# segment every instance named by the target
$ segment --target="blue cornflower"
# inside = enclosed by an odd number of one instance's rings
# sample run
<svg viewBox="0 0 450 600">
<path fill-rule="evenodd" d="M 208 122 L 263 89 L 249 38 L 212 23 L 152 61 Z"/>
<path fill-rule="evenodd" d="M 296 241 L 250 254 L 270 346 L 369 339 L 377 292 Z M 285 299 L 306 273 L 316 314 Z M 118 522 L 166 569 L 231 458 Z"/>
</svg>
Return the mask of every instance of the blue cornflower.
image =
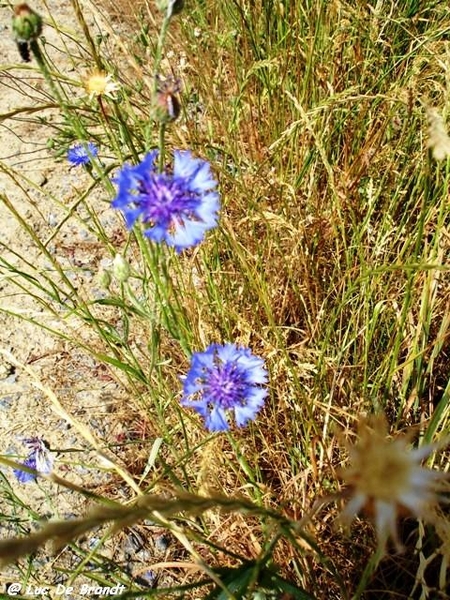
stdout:
<svg viewBox="0 0 450 600">
<path fill-rule="evenodd" d="M 224 345 L 212 344 L 203 352 L 194 353 L 191 360 L 191 367 L 184 381 L 183 396 L 181 400 L 181 405 L 195 409 L 205 420 L 205 426 L 210 431 L 222 431 L 230 429 L 227 417 L 227 412 L 234 411 L 234 415 L 237 426 L 242 427 L 255 418 L 256 414 L 263 405 L 267 392 L 266 385 L 268 378 L 263 359 L 254 356 L 248 348 L 239 347 L 232 343 L 228 343 Z"/>
<path fill-rule="evenodd" d="M 68 150 L 67 157 L 69 162 L 76 166 L 85 165 L 89 164 L 92 158 L 98 156 L 98 150 L 96 146 L 92 141 L 87 143 L 81 143 L 74 146 Z"/>
<path fill-rule="evenodd" d="M 139 218 L 145 226 L 144 234 L 156 243 L 164 241 L 178 252 L 198 244 L 204 237 L 206 231 L 216 226 L 220 206 L 218 194 L 214 190 L 218 184 L 213 176 L 208 162 L 193 157 L 190 151 L 175 151 L 173 172 L 158 172 L 155 162 L 159 152 L 153 151 L 145 156 L 141 163 L 135 166 L 125 165 L 114 180 L 118 187 L 117 197 L 112 201 L 112 206 L 123 211 L 127 227 L 131 229 Z"/>
<path fill-rule="evenodd" d="M 23 463 L 24 466 L 30 468 L 47 475 L 51 473 L 53 468 L 53 457 L 49 452 L 46 443 L 40 438 L 36 437 L 25 440 L 26 443 L 31 450 L 31 452 Z M 26 483 L 32 481 L 36 481 L 36 475 L 19 469 L 14 469 L 14 474 L 21 483 Z"/>
</svg>

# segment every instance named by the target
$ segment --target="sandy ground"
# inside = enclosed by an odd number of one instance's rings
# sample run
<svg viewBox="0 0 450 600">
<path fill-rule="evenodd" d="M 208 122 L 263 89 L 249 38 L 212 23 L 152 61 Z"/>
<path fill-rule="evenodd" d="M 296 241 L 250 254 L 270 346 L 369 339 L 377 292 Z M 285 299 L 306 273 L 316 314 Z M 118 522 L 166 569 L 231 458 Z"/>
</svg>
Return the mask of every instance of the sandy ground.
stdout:
<svg viewBox="0 0 450 600">
<path fill-rule="evenodd" d="M 32 319 L 70 335 L 77 323 L 50 314 L 28 294 L 20 290 L 13 282 L 18 280 L 0 266 L 0 453 L 22 461 L 29 454 L 24 439 L 39 436 L 51 447 L 56 474 L 88 489 L 104 490 L 107 495 L 127 499 L 134 497 L 129 487 L 118 478 L 77 428 L 78 422 L 85 426 L 100 448 L 124 436 L 124 428 L 115 414 L 123 403 L 124 393 L 108 371 L 74 345 L 27 321 Z M 56 162 L 46 147 L 51 129 L 36 123 L 36 114 L 17 119 L 3 119 L 0 128 L 0 190 L 39 238 L 44 240 L 52 236 L 67 213 L 63 206 L 70 206 L 89 182 L 88 174 L 79 169 L 71 169 L 66 160 Z M 29 483 L 19 483 L 10 468 L 0 467 L 5 482 L 0 488 L 1 538 L 22 535 L 39 527 L 42 520 L 82 515 L 87 507 L 83 496 L 43 479 Z M 56 254 L 74 283 L 98 294 L 97 272 L 109 258 L 77 214 L 78 219 L 69 219 L 49 246 Z M 116 536 L 103 552 L 133 576 L 146 576 L 149 585 L 153 585 L 153 575 L 146 575 L 149 564 L 164 557 L 169 543 L 162 532 L 148 523 Z M 4 203 L 0 201 L 1 255 L 15 267 L 32 273 L 34 268 L 48 269 L 48 261 Z M 0 111 L 3 115 L 21 106 L 41 104 L 45 99 L 46 84 L 35 70 L 12 69 L 0 72 Z M 72 569 L 80 562 L 80 553 L 68 548 L 55 556 L 45 550 L 35 557 L 28 581 L 31 586 L 64 584 L 68 578 L 60 569 Z M 4 6 L 0 11 L 2 64 L 11 65 L 20 61 L 10 28 L 11 10 Z M 73 77 L 73 68 L 64 54 L 57 51 L 59 40 L 53 28 L 47 24 L 44 33 L 50 47 L 49 52 L 60 70 L 67 69 Z M 76 27 L 70 3 L 53 0 L 48 3 L 55 22 Z M 23 581 L 24 561 L 21 568 L 11 566 L 0 571 L 0 592 L 8 582 Z M 98 215 L 105 227 L 111 230 L 118 227 L 117 217 L 103 200 L 98 207 Z M 85 550 L 92 549 L 99 540 L 99 533 L 87 536 L 79 545 Z M 41 2 L 34 2 L 33 7 L 44 16 L 48 14 Z M 42 114 L 53 120 L 55 113 L 48 111 Z M 8 316 L 8 311 L 18 314 L 21 318 Z M 96 569 L 88 560 L 86 568 Z"/>
</svg>

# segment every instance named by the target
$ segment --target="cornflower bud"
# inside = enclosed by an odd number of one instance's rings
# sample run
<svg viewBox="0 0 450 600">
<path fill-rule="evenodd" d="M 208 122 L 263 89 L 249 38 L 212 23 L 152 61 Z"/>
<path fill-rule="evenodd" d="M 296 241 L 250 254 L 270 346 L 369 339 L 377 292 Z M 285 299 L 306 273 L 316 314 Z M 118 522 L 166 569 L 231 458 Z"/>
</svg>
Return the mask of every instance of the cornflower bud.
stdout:
<svg viewBox="0 0 450 600">
<path fill-rule="evenodd" d="M 98 274 L 98 281 L 99 285 L 105 289 L 109 289 L 112 280 L 110 272 L 106 269 L 102 269 Z"/>
<path fill-rule="evenodd" d="M 158 9 L 162 12 L 166 13 L 166 17 L 169 18 L 181 12 L 184 6 L 184 0 L 157 0 Z"/>
<path fill-rule="evenodd" d="M 14 14 L 12 24 L 13 31 L 15 40 L 17 44 L 21 58 L 26 62 L 30 62 L 30 54 L 29 43 L 34 41 L 42 34 L 42 18 L 25 3 L 21 3 L 14 7 Z"/>
<path fill-rule="evenodd" d="M 118 253 L 115 257 L 113 263 L 113 275 L 119 282 L 124 283 L 127 281 L 130 276 L 130 268 L 129 264 L 122 255 Z"/>
</svg>

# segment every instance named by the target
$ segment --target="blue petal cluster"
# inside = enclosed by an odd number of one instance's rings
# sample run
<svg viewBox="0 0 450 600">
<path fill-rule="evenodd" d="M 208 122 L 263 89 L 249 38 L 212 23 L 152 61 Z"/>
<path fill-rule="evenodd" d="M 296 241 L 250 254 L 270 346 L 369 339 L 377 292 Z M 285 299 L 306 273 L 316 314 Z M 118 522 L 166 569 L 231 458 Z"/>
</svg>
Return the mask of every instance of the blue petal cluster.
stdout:
<svg viewBox="0 0 450 600">
<path fill-rule="evenodd" d="M 31 451 L 26 459 L 23 463 L 24 466 L 44 474 L 51 474 L 53 467 L 53 457 L 48 451 L 45 441 L 38 437 L 25 440 Z M 27 483 L 32 481 L 36 481 L 36 475 L 20 469 L 14 469 L 14 473 L 19 482 L 23 483 Z"/>
<path fill-rule="evenodd" d="M 76 145 L 68 150 L 67 157 L 69 162 L 75 166 L 86 165 L 90 162 L 92 157 L 96 158 L 98 154 L 98 150 L 96 146 L 93 142 L 81 143 Z"/>
<path fill-rule="evenodd" d="M 254 356 L 248 348 L 243 348 L 231 343 L 223 345 L 212 344 L 204 352 L 194 353 L 191 360 L 191 367 L 184 381 L 183 396 L 181 400 L 181 405 L 195 409 L 205 420 L 205 427 L 210 431 L 221 431 L 228 430 L 230 426 L 227 417 L 227 413 L 234 413 L 236 425 L 242 427 L 255 418 L 257 413 L 263 405 L 267 394 L 266 385 L 268 378 L 263 359 Z"/>
<path fill-rule="evenodd" d="M 124 214 L 127 227 L 131 229 L 139 218 L 144 225 L 144 234 L 156 243 L 165 242 L 180 252 L 187 248 L 193 247 L 203 240 L 206 231 L 217 226 L 218 213 L 220 206 L 218 193 L 214 191 L 218 183 L 213 176 L 208 162 L 193 157 L 190 151 L 174 151 L 174 159 L 173 172 L 158 172 L 155 162 L 158 155 L 158 151 L 152 151 L 145 156 L 141 163 L 135 166 L 125 164 L 115 179 L 118 189 L 116 198 L 112 202 L 113 207 L 121 210 Z"/>
<path fill-rule="evenodd" d="M 27 483 L 31 481 L 36 481 L 36 475 L 32 473 L 18 469 L 14 469 L 14 474 L 20 483 Z M 23 462 L 23 466 L 27 467 L 31 469 L 37 470 L 36 463 L 36 459 L 34 453 L 29 455 L 27 459 Z"/>
</svg>

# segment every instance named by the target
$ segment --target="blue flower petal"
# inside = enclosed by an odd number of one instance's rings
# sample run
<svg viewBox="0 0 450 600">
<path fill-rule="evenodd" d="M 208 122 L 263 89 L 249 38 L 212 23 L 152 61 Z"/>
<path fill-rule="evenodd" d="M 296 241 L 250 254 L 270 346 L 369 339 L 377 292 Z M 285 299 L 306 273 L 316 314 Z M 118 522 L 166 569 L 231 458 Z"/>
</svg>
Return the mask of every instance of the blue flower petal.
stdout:
<svg viewBox="0 0 450 600">
<path fill-rule="evenodd" d="M 215 188 L 217 184 L 213 178 L 211 172 L 209 164 L 205 163 L 200 164 L 193 177 L 189 183 L 189 189 L 193 191 L 201 192 Z"/>
<path fill-rule="evenodd" d="M 238 427 L 243 427 L 247 425 L 248 421 L 255 419 L 256 412 L 254 408 L 250 406 L 236 406 L 234 410 L 235 417 L 236 423 Z"/>
<path fill-rule="evenodd" d="M 238 361 L 243 355 L 244 357 L 247 349 L 240 349 L 234 344 L 228 343 L 224 345 L 217 347 L 217 355 L 220 360 L 225 363 L 230 362 Z"/>
<path fill-rule="evenodd" d="M 144 231 L 145 236 L 149 238 L 158 243 L 159 243 L 166 239 L 167 235 L 165 230 L 164 227 L 160 226 L 154 226 L 156 227 L 149 228 Z"/>
<path fill-rule="evenodd" d="M 268 394 L 267 388 L 252 387 L 247 396 L 248 404 L 256 409 L 262 407 Z"/>
<path fill-rule="evenodd" d="M 215 354 L 219 346 L 216 344 L 211 344 L 205 352 L 197 352 L 192 355 L 191 364 L 192 368 L 197 370 L 200 369 L 212 369 L 214 366 L 214 360 Z"/>
<path fill-rule="evenodd" d="M 191 222 L 185 226 L 179 225 L 176 229 L 173 234 L 169 234 L 166 238 L 166 241 L 172 246 L 181 251 L 187 248 L 196 246 L 204 238 L 205 230 L 204 224 Z"/>
<path fill-rule="evenodd" d="M 174 150 L 174 176 L 178 178 L 189 180 L 190 178 L 194 176 L 198 168 L 198 164 L 199 160 L 192 157 L 192 153 L 189 151 L 184 151 Z"/>
<path fill-rule="evenodd" d="M 53 469 L 53 456 L 48 450 L 45 441 L 38 437 L 34 437 L 25 440 L 27 445 L 31 448 L 31 452 L 23 463 L 23 466 L 27 467 L 44 474 L 50 474 Z M 22 483 L 26 483 L 32 481 L 36 481 L 37 477 L 35 474 L 26 472 L 19 469 L 14 469 L 13 472 L 17 479 Z"/>
<path fill-rule="evenodd" d="M 213 408 L 205 420 L 205 425 L 208 430 L 212 432 L 215 431 L 225 431 L 229 429 L 229 425 L 227 421 L 225 412 L 221 407 L 214 406 Z"/>
<path fill-rule="evenodd" d="M 37 478 L 35 474 L 20 470 L 21 469 L 14 469 L 13 471 L 15 475 L 19 482 L 23 483 L 27 483 L 32 481 L 36 481 Z M 24 461 L 23 466 L 36 470 L 36 465 L 35 456 L 33 452 L 28 458 Z"/>
<path fill-rule="evenodd" d="M 194 410 L 200 414 L 203 418 L 207 418 L 209 414 L 209 411 L 207 403 L 203 398 L 202 400 L 194 401 L 181 401 L 182 406 L 183 405 L 187 405 Z"/>
<path fill-rule="evenodd" d="M 208 193 L 203 196 L 203 201 L 201 205 L 197 207 L 196 212 L 196 216 L 203 222 L 208 225 L 208 229 L 216 225 L 217 223 L 217 214 L 220 208 L 219 198 L 218 194 L 214 193 Z"/>
</svg>

